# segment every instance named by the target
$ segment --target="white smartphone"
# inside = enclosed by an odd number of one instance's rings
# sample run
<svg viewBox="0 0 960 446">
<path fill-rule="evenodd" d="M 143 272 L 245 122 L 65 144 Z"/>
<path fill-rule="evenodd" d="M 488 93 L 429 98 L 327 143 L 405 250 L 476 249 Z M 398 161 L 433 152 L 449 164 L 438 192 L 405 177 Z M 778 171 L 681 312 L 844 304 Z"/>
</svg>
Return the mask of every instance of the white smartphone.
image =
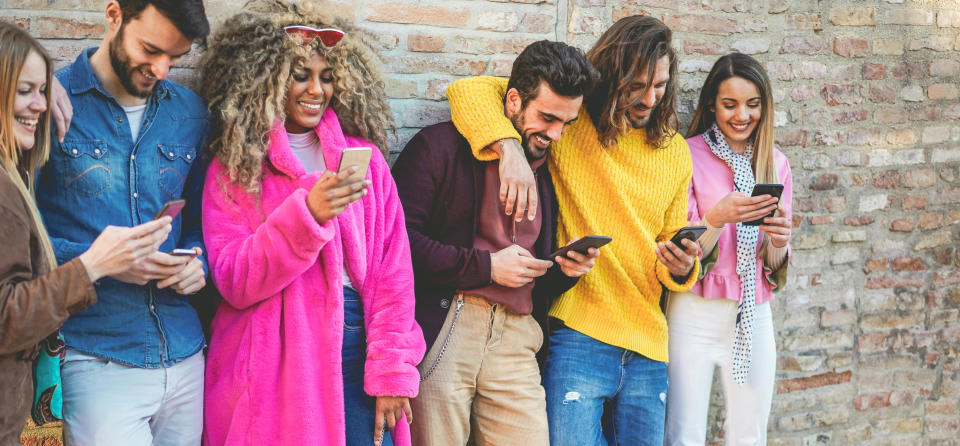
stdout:
<svg viewBox="0 0 960 446">
<path fill-rule="evenodd" d="M 195 250 L 193 249 L 186 249 L 178 248 L 173 250 L 172 250 L 169 254 L 173 256 L 196 256 L 197 254 Z"/>
<path fill-rule="evenodd" d="M 343 152 L 341 156 L 338 168 L 338 174 L 351 166 L 357 165 L 359 169 L 345 180 L 346 183 L 364 180 L 372 154 L 372 149 L 368 147 L 356 147 L 354 148 L 346 148 Z"/>
</svg>

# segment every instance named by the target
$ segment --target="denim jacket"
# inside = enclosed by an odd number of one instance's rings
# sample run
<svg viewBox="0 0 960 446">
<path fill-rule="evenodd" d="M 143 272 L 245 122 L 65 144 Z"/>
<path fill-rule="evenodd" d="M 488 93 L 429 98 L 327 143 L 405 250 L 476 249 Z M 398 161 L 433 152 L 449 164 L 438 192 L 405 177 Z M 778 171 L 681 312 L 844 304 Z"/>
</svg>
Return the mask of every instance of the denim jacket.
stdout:
<svg viewBox="0 0 960 446">
<path fill-rule="evenodd" d="M 55 73 L 69 95 L 74 111 L 73 121 L 62 145 L 52 137 L 50 159 L 37 175 L 37 201 L 59 263 L 63 264 L 83 253 L 107 225 L 134 226 L 151 220 L 167 201 L 183 197 L 187 205 L 172 224 L 172 231 L 159 250 L 166 253 L 176 248 L 203 247 L 200 219 L 205 163 L 198 162 L 209 132 L 208 114 L 202 99 L 185 87 L 170 81 L 159 81 L 147 104 L 139 134 L 134 143 L 126 114 L 119 104 L 104 88 L 92 69 L 89 58 L 97 48 L 88 48 L 75 61 Z M 67 346 L 77 351 L 131 366 L 153 368 L 169 366 L 200 351 L 205 343 L 197 314 L 186 298 L 167 288 L 158 291 L 155 280 L 144 286 L 104 278 L 94 283 L 99 302 L 70 318 L 62 328 Z"/>
</svg>

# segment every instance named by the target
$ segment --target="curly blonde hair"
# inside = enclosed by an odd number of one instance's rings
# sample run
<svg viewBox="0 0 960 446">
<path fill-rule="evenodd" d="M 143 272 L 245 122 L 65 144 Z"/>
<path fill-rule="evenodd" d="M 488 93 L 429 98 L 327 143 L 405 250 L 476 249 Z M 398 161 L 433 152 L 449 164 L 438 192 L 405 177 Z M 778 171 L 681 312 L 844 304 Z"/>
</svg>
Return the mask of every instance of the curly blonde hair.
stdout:
<svg viewBox="0 0 960 446">
<path fill-rule="evenodd" d="M 245 11 L 227 19 L 210 39 L 200 65 L 200 91 L 206 100 L 212 116 L 213 126 L 207 152 L 209 156 L 218 158 L 229 173 L 229 180 L 251 190 L 259 190 L 262 168 L 269 142 L 267 136 L 277 120 L 286 119 L 285 104 L 293 72 L 305 64 L 313 52 L 319 53 L 333 69 L 334 96 L 330 102 L 340 121 L 344 133 L 370 140 L 384 151 L 388 135 L 396 130 L 377 63 L 376 39 L 345 20 L 320 11 L 320 5 L 307 1 L 296 5 L 277 0 L 253 0 L 243 7 Z M 345 37 L 332 48 L 325 48 L 318 39 L 310 45 L 299 45 L 287 36 L 283 28 L 289 25 L 305 25 L 317 28 L 334 27 L 345 31 Z"/>
</svg>

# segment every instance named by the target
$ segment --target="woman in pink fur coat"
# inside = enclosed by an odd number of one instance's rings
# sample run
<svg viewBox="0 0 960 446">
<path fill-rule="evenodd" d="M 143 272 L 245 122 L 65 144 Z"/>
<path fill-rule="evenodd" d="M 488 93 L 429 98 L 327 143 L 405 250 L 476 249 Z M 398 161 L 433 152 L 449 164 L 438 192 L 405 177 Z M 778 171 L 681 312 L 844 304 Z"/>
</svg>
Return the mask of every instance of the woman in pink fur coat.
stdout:
<svg viewBox="0 0 960 446">
<path fill-rule="evenodd" d="M 214 126 L 208 152 L 214 157 L 207 173 L 203 205 L 203 228 L 214 282 L 224 298 L 214 318 L 206 371 L 204 444 L 211 445 L 331 445 L 410 444 L 407 422 L 412 420 L 408 399 L 417 395 L 419 377 L 416 367 L 425 350 L 422 332 L 414 320 L 413 274 L 402 210 L 387 163 L 379 150 L 393 126 L 381 80 L 370 61 L 369 39 L 348 24 L 305 10 L 273 3 L 251 8 L 225 22 L 211 41 L 202 64 L 202 90 L 208 99 Z M 374 153 L 364 180 L 351 182 L 347 177 L 357 166 L 335 175 L 342 152 L 349 147 L 371 147 Z"/>
</svg>

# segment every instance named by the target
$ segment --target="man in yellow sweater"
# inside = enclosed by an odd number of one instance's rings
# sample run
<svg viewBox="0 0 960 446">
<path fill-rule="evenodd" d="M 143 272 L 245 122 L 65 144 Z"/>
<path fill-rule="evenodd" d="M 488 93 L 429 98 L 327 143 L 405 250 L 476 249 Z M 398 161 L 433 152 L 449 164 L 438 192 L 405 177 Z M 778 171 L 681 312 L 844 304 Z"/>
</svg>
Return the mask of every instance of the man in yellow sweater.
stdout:
<svg viewBox="0 0 960 446">
<path fill-rule="evenodd" d="M 668 344 L 666 321 L 659 304 L 663 286 L 676 292 L 690 289 L 699 275 L 698 246 L 686 240 L 682 248 L 669 243 L 670 236 L 686 225 L 687 199 L 692 170 L 690 151 L 677 129 L 675 110 L 677 57 L 671 46 L 671 31 L 660 21 L 649 17 L 635 16 L 619 20 L 597 42 L 587 57 L 602 75 L 600 85 L 586 98 L 578 118 L 552 147 L 547 158 L 559 204 L 557 240 L 566 240 L 590 234 L 611 236 L 614 240 L 597 260 L 594 270 L 552 304 L 549 315 L 555 318 L 544 377 L 551 444 L 556 445 L 662 445 Z M 502 113 L 506 80 L 484 77 L 456 81 L 447 91 L 454 123 L 480 160 L 500 157 L 501 199 L 516 219 L 535 219 L 537 191 L 531 170 L 518 143 L 520 136 Z"/>
</svg>

